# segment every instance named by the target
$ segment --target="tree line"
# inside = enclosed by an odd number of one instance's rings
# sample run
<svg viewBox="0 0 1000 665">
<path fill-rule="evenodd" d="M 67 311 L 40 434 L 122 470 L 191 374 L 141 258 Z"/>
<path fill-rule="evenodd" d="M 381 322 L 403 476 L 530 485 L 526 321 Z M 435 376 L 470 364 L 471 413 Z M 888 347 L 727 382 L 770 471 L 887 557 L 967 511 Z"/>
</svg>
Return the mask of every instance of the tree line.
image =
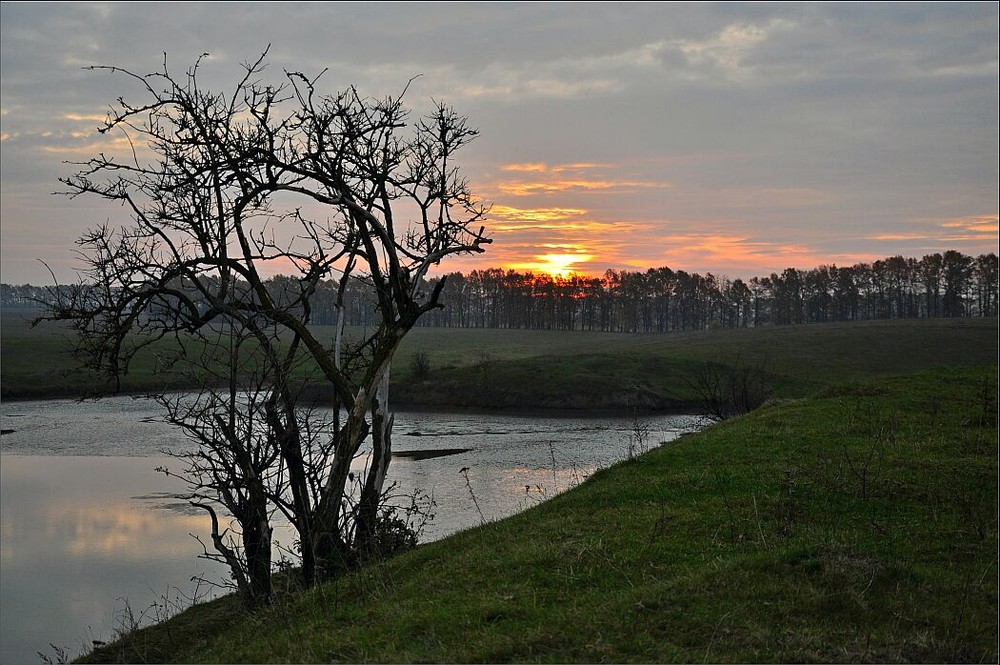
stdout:
<svg viewBox="0 0 1000 665">
<path fill-rule="evenodd" d="M 441 285 L 440 308 L 423 315 L 418 326 L 448 327 L 573 330 L 643 333 L 882 319 L 958 317 L 995 317 L 998 313 L 998 257 L 994 252 L 974 257 L 952 250 L 915 259 L 899 256 L 843 267 L 824 265 L 808 270 L 791 269 L 745 280 L 660 267 L 641 271 L 608 271 L 601 277 L 576 276 L 562 277 L 496 268 L 453 273 L 426 281 L 428 292 Z M 371 326 L 376 318 L 374 289 L 363 276 L 350 280 L 341 303 L 347 325 Z M 312 324 L 336 325 L 339 282 L 330 279 L 317 285 L 312 306 Z M 49 296 L 50 289 L 33 286 L 4 284 L 0 286 L 0 300 L 5 307 L 32 307 Z M 279 297 L 299 290 L 294 278 L 278 275 L 267 282 L 268 291 Z"/>
<path fill-rule="evenodd" d="M 917 258 L 897 256 L 846 267 L 823 265 L 806 271 L 788 267 L 782 272 L 744 280 L 661 267 L 640 271 L 608 271 L 601 277 L 572 276 L 565 278 L 495 269 L 449 274 L 441 294 L 444 307 L 425 316 L 420 325 L 463 327 L 515 328 L 644 333 L 880 319 L 998 316 L 998 257 L 994 252 L 973 257 L 953 250 Z"/>
</svg>

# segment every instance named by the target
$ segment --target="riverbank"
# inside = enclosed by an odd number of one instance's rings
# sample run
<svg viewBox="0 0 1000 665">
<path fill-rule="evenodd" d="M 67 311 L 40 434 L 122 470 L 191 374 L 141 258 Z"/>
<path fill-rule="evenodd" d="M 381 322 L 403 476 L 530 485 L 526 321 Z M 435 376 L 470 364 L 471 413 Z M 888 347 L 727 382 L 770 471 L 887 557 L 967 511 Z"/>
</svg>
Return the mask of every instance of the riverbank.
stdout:
<svg viewBox="0 0 1000 665">
<path fill-rule="evenodd" d="M 802 398 L 831 383 L 864 379 L 871 376 L 907 373 L 940 366 L 973 365 L 996 362 L 998 350 L 998 319 L 931 319 L 821 324 L 747 329 L 641 335 L 608 333 L 439 328 L 415 328 L 404 341 L 393 364 L 391 393 L 392 404 L 409 408 L 505 409 L 522 411 L 690 412 L 702 403 L 695 387 L 708 362 L 731 366 L 737 363 L 759 369 L 777 398 Z M 0 349 L 3 377 L 0 393 L 2 400 L 72 398 L 92 393 L 102 384 L 72 358 L 68 331 L 52 322 L 33 329 L 28 326 L 29 316 L 5 311 Z M 143 393 L 165 389 L 183 390 L 192 384 L 186 377 L 171 377 L 158 370 L 154 354 L 141 352 L 121 385 L 124 393 Z M 308 390 L 315 400 L 327 403 L 327 390 L 321 385 Z M 423 353 L 427 372 L 414 372 L 414 358 Z M 315 327 L 319 339 L 332 338 L 333 328 Z"/>
<path fill-rule="evenodd" d="M 622 662 L 877 661 L 964 662 L 997 660 L 997 376 L 995 362 L 987 365 L 839 383 L 808 398 L 777 403 L 686 437 L 598 473 L 578 487 L 511 518 L 465 531 L 309 592 L 284 594 L 272 609 L 245 616 L 231 597 L 205 603 L 90 655 L 84 662 L 105 660 L 183 662 L 431 662 L 600 661 Z"/>
</svg>

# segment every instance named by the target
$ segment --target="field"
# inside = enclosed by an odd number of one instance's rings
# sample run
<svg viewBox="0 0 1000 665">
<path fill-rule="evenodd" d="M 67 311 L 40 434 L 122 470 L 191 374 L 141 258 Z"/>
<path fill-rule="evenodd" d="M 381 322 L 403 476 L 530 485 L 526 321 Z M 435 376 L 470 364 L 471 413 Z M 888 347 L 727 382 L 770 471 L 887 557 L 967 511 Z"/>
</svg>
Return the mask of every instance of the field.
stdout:
<svg viewBox="0 0 1000 665">
<path fill-rule="evenodd" d="M 762 369 L 776 397 L 803 397 L 832 382 L 860 380 L 870 376 L 908 373 L 932 367 L 994 363 L 997 355 L 997 319 L 932 319 L 796 326 L 670 334 L 635 335 L 608 333 L 477 329 L 415 328 L 406 338 L 394 361 L 392 399 L 395 404 L 484 408 L 630 409 L 687 410 L 698 404 L 699 396 L 690 386 L 709 361 L 730 366 L 738 361 Z M 51 322 L 32 329 L 27 323 L 32 314 L 4 309 L 0 342 L 0 387 L 3 399 L 28 399 L 79 395 L 97 390 L 102 382 L 73 358 L 71 332 Z M 189 380 L 158 371 L 154 352 L 142 353 L 122 384 L 123 390 L 133 392 L 185 387 Z M 412 362 L 417 353 L 425 354 L 430 370 L 424 378 L 415 376 Z M 333 328 L 314 328 L 321 341 L 333 339 Z"/>
<path fill-rule="evenodd" d="M 2 310 L 0 321 L 0 395 L 4 400 L 21 399 L 39 399 L 82 396 L 98 393 L 108 384 L 93 372 L 82 367 L 80 361 L 73 356 L 75 338 L 72 330 L 59 323 L 43 322 L 32 328 L 31 321 L 40 313 L 34 310 L 8 308 Z M 157 372 L 155 354 L 143 352 L 122 382 L 123 391 L 136 393 L 167 387 L 183 387 L 186 382 L 176 379 L 165 378 Z"/>
<path fill-rule="evenodd" d="M 405 340 L 396 364 L 403 376 L 395 393 L 401 401 L 501 407 L 534 406 L 561 408 L 627 408 L 631 406 L 673 410 L 690 409 L 700 397 L 690 388 L 708 361 L 732 366 L 738 362 L 763 369 L 776 397 L 801 397 L 832 383 L 864 379 L 869 376 L 907 373 L 933 367 L 993 363 L 997 360 L 997 320 L 939 319 L 812 325 L 645 335 L 577 332 L 438 329 L 417 329 Z M 426 382 L 416 382 L 408 372 L 416 352 L 426 352 L 432 369 Z"/>
<path fill-rule="evenodd" d="M 124 635 L 122 639 L 89 655 L 90 661 L 242 662 L 392 661 L 729 662 L 976 662 L 997 660 L 997 321 L 964 319 L 820 325 L 666 335 L 628 335 L 534 331 L 416 329 L 398 354 L 393 376 L 395 401 L 475 407 L 623 408 L 641 397 L 649 408 L 690 408 L 698 398 L 689 385 L 709 361 L 731 365 L 739 360 L 764 370 L 776 397 L 763 408 L 671 443 L 597 473 L 578 487 L 515 517 L 456 534 L 306 593 L 287 588 L 271 609 L 247 615 L 232 596 L 195 606 L 160 625 Z M 3 319 L 3 387 L 5 396 L 69 394 L 89 386 L 87 373 L 71 369 L 68 343 L 58 328 L 27 329 L 19 317 Z M 125 381 L 128 389 L 155 384 L 150 356 Z M 430 370 L 421 379 L 413 374 L 413 358 L 425 353 Z"/>
<path fill-rule="evenodd" d="M 574 489 L 517 516 L 432 543 L 309 592 L 288 592 L 267 610 L 246 616 L 231 597 L 193 607 L 163 624 L 133 633 L 90 656 L 91 660 L 203 662 L 997 662 L 997 376 L 995 363 L 980 367 L 943 369 L 896 377 L 872 377 L 825 385 L 808 398 L 775 403 L 601 471 Z"/>
</svg>

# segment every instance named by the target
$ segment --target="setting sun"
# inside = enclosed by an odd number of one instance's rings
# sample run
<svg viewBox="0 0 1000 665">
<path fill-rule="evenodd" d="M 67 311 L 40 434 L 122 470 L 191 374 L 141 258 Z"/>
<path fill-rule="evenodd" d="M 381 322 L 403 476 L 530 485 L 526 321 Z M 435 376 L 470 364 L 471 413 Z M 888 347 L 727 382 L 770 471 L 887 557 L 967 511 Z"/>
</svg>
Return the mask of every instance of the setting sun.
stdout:
<svg viewBox="0 0 1000 665">
<path fill-rule="evenodd" d="M 537 270 L 548 274 L 554 277 L 558 277 L 565 278 L 578 271 L 576 265 L 581 263 L 585 263 L 591 260 L 594 256 L 587 254 L 546 254 L 538 256 L 539 262 L 536 266 Z"/>
</svg>

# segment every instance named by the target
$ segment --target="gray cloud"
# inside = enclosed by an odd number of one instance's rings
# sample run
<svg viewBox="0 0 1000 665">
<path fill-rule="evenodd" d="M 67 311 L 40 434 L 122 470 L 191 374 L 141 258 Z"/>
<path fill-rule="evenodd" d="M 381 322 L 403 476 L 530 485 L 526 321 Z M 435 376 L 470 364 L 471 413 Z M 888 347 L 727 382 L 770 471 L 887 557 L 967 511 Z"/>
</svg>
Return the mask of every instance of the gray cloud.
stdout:
<svg viewBox="0 0 1000 665">
<path fill-rule="evenodd" d="M 53 225 L 67 233 L 116 213 L 49 197 L 69 168 L 62 162 L 91 141 L 97 118 L 117 96 L 135 94 L 120 77 L 81 70 L 88 64 L 117 64 L 143 73 L 161 67 L 165 50 L 174 71 L 183 71 L 203 52 L 212 53 L 203 70 L 206 86 L 230 86 L 242 63 L 270 45 L 271 72 L 329 70 L 322 81 L 332 90 L 352 83 L 368 94 L 396 93 L 417 73 L 409 98 L 418 108 L 429 97 L 449 100 L 484 132 L 466 156 L 472 181 L 489 190 L 505 176 L 500 165 L 513 162 L 601 162 L 618 165 L 632 181 L 670 182 L 670 189 L 596 195 L 564 192 L 541 195 L 528 207 L 582 206 L 617 224 L 632 219 L 652 226 L 643 237 L 669 236 L 684 218 L 685 230 L 730 228 L 763 239 L 794 235 L 797 243 L 841 256 L 914 251 L 934 245 L 934 237 L 914 245 L 871 240 L 876 235 L 901 236 L 915 225 L 939 229 L 938 221 L 997 213 L 997 6 L 989 3 L 701 4 L 621 3 L 4 3 L 0 9 L 2 92 L 2 269 L 5 282 L 44 278 L 26 257 L 28 238 Z M 608 263 L 645 260 L 638 248 L 635 257 L 609 256 Z M 499 263 L 507 257 L 499 242 L 491 253 Z M 700 268 L 725 272 L 725 262 Z"/>
</svg>

